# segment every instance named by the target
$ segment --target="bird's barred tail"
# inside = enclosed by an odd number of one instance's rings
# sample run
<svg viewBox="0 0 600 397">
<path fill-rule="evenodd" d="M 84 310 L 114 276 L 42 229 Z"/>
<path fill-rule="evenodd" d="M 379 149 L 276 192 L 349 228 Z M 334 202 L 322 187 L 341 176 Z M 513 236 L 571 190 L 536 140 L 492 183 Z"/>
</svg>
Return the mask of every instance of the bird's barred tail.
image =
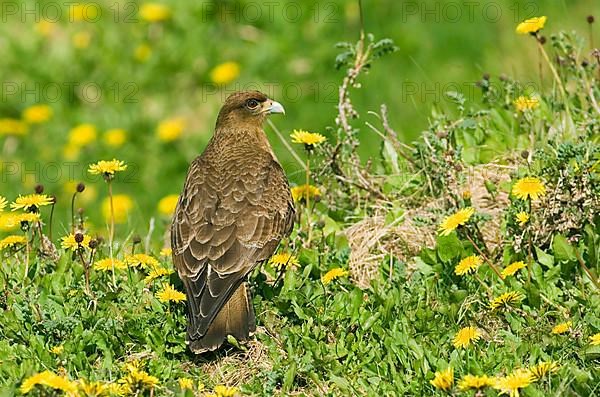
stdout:
<svg viewBox="0 0 600 397">
<path fill-rule="evenodd" d="M 247 340 L 256 329 L 255 316 L 250 296 L 250 292 L 245 283 L 242 283 L 233 294 L 217 315 L 202 338 L 196 339 L 191 339 L 188 333 L 188 340 L 190 348 L 196 354 L 215 350 L 222 345 L 228 335 L 232 335 L 239 341 Z"/>
</svg>

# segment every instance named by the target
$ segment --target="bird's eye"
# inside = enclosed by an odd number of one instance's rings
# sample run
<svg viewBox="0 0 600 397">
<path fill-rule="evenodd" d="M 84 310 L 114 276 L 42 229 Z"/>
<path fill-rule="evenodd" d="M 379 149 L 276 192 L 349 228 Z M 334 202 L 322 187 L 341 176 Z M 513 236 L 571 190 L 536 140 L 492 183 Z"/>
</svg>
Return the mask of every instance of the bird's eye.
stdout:
<svg viewBox="0 0 600 397">
<path fill-rule="evenodd" d="M 259 102 L 255 99 L 249 99 L 246 103 L 246 107 L 249 109 L 253 110 L 257 108 L 259 106 Z"/>
</svg>

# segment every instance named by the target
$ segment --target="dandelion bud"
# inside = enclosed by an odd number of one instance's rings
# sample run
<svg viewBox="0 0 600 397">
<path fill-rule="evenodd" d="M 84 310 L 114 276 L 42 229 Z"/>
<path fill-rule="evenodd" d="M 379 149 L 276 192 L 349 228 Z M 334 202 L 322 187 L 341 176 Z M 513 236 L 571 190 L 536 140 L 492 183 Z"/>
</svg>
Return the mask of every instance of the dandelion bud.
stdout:
<svg viewBox="0 0 600 397">
<path fill-rule="evenodd" d="M 490 79 L 490 74 L 488 73 L 484 73 L 483 75 L 483 79 L 487 81 L 491 80 Z"/>
<path fill-rule="evenodd" d="M 315 195 L 317 196 L 314 196 L 313 200 L 316 204 L 317 203 L 321 201 L 321 197 L 320 195 Z"/>
<path fill-rule="evenodd" d="M 42 194 L 44 190 L 44 186 L 41 184 L 37 184 L 34 189 L 36 194 Z"/>
<path fill-rule="evenodd" d="M 98 241 L 95 239 L 91 239 L 88 244 L 91 249 L 95 249 L 98 245 Z"/>
<path fill-rule="evenodd" d="M 78 211 L 78 215 L 82 216 L 84 212 L 84 209 L 82 208 L 78 208 L 77 213 Z"/>
<path fill-rule="evenodd" d="M 529 152 L 527 150 L 523 150 L 521 153 L 521 157 L 524 159 L 528 159 L 529 155 Z"/>
<path fill-rule="evenodd" d="M 539 40 L 538 38 L 540 44 L 544 45 L 547 41 L 547 40 L 545 36 L 541 36 L 540 38 L 539 36 Z"/>
<path fill-rule="evenodd" d="M 78 183 L 76 187 L 76 191 L 80 193 L 84 191 L 85 189 L 85 184 L 83 182 L 79 182 L 81 183 Z"/>
<path fill-rule="evenodd" d="M 74 236 L 75 241 L 79 244 L 79 243 L 83 242 L 84 238 L 83 234 L 78 232 Z"/>
<path fill-rule="evenodd" d="M 595 19 L 593 15 L 589 15 L 587 18 L 587 22 L 590 24 L 593 24 L 595 20 Z"/>
<path fill-rule="evenodd" d="M 322 229 L 325 225 L 325 221 L 321 220 L 320 220 L 316 223 L 316 227 L 319 229 Z"/>
<path fill-rule="evenodd" d="M 134 237 L 133 235 L 132 241 L 134 245 L 136 245 L 140 243 L 141 243 L 141 237 L 139 235 L 135 235 Z"/>
<path fill-rule="evenodd" d="M 581 65 L 584 69 L 585 68 L 589 66 L 589 62 L 587 60 L 583 60 L 581 63 Z"/>
</svg>

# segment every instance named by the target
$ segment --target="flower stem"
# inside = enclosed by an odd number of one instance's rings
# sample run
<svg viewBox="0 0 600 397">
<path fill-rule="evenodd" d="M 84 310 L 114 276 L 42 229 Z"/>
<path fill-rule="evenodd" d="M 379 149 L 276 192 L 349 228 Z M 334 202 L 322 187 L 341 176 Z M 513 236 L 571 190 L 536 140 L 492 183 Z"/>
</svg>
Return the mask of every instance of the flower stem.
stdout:
<svg viewBox="0 0 600 397">
<path fill-rule="evenodd" d="M 273 130 L 286 148 L 292 155 L 292 156 L 300 165 L 300 166 L 304 168 L 304 164 L 302 160 L 286 140 L 282 135 L 278 128 L 275 125 L 272 121 L 268 119 L 267 122 L 269 125 Z"/>
<path fill-rule="evenodd" d="M 114 207 L 113 200 L 112 187 L 111 180 L 107 178 L 110 209 L 110 221 L 109 244 L 109 253 L 111 261 L 112 269 L 112 278 L 113 284 L 116 289 L 116 283 L 113 254 L 113 250 L 114 228 Z"/>
<path fill-rule="evenodd" d="M 29 239 L 26 233 L 26 255 L 25 270 L 23 284 L 24 285 L 26 284 L 29 267 L 29 254 L 30 250 Z"/>
<path fill-rule="evenodd" d="M 543 45 L 540 41 L 539 37 L 536 34 L 535 38 L 541 53 L 549 67 L 552 74 L 558 86 L 565 105 L 565 109 L 568 115 L 570 123 L 569 126 L 572 126 L 573 121 L 566 91 L 561 79 L 556 69 L 550 59 Z"/>
<path fill-rule="evenodd" d="M 575 255 L 580 265 L 587 274 L 590 279 L 595 286 L 596 288 L 600 290 L 600 285 L 597 278 L 594 275 L 586 265 L 581 256 L 577 248 L 575 246 L 574 249 Z"/>
<path fill-rule="evenodd" d="M 465 234 L 467 238 L 471 243 L 478 253 L 485 261 L 501 280 L 504 282 L 504 278 L 503 278 L 498 270 L 495 265 L 494 266 L 491 262 L 478 246 L 475 243 L 468 234 L 467 232 L 466 234 Z"/>
<path fill-rule="evenodd" d="M 49 222 L 49 228 L 48 232 L 50 241 L 52 241 L 52 229 L 53 219 L 56 202 L 56 200 L 53 200 L 50 213 Z"/>
<path fill-rule="evenodd" d="M 75 232 L 75 213 L 74 208 L 75 200 L 77 193 L 78 192 L 75 192 L 72 197 L 71 204 L 71 216 L 72 220 L 71 229 L 71 233 L 74 234 Z"/>
<path fill-rule="evenodd" d="M 88 294 L 90 293 L 89 272 L 90 264 L 87 263 L 84 258 L 82 253 L 83 249 L 83 248 L 80 243 L 78 245 L 77 251 L 80 259 L 84 268 L 85 285 L 86 293 Z"/>
<path fill-rule="evenodd" d="M 489 295 L 490 293 L 490 296 L 492 292 L 490 287 L 481 280 L 477 273 L 474 273 L 475 279 L 485 288 Z"/>
<path fill-rule="evenodd" d="M 310 195 L 310 151 L 306 161 L 306 184 L 305 195 L 307 219 L 307 241 L 305 245 L 310 246 L 311 239 L 312 237 L 311 218 Z"/>
</svg>

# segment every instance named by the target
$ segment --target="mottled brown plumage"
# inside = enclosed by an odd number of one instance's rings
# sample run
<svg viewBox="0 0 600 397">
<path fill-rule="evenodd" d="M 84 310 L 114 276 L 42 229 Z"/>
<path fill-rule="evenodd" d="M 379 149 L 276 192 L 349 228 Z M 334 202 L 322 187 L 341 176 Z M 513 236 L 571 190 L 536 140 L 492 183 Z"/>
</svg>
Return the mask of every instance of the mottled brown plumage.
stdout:
<svg viewBox="0 0 600 397">
<path fill-rule="evenodd" d="M 227 98 L 218 116 L 214 134 L 203 153 L 192 162 L 175 213 L 171 229 L 171 235 L 174 264 L 186 289 L 188 312 L 187 340 L 192 351 L 200 353 L 217 349 L 229 334 L 240 340 L 246 340 L 255 329 L 255 320 L 250 295 L 245 280 L 256 265 L 266 260 L 273 254 L 282 238 L 290 233 L 293 226 L 294 207 L 286 176 L 276 158 L 261 126 L 269 113 L 283 113 L 281 105 L 257 91 L 234 93 Z"/>
</svg>

